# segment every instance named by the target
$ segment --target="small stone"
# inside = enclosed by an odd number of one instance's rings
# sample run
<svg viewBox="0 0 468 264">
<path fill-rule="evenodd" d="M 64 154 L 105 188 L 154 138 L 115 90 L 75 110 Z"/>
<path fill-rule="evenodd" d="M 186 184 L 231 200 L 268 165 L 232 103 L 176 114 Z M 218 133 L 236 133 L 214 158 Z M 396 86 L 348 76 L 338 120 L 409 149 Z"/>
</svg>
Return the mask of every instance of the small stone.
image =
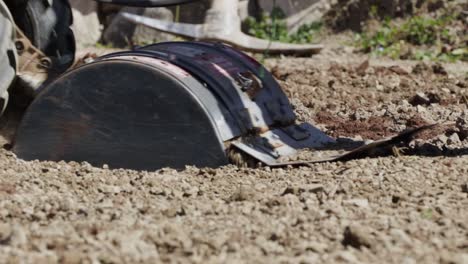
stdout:
<svg viewBox="0 0 468 264">
<path fill-rule="evenodd" d="M 338 257 L 338 259 L 343 261 L 347 263 L 360 263 L 360 262 L 357 258 L 352 252 L 348 251 L 342 251 L 344 252 L 340 252 L 337 257 Z"/>
<path fill-rule="evenodd" d="M 342 243 L 345 246 L 350 246 L 359 249 L 362 247 L 366 247 L 369 248 L 372 246 L 373 242 L 372 235 L 363 227 L 359 225 L 353 225 L 346 227 L 344 231 L 344 235 Z"/>
<path fill-rule="evenodd" d="M 468 193 L 468 183 L 465 183 L 461 185 L 461 189 L 463 193 Z"/>
<path fill-rule="evenodd" d="M 0 224 L 0 244 L 6 244 L 9 242 L 12 235 L 12 229 L 10 225 L 1 223 L 3 224 Z"/>
<path fill-rule="evenodd" d="M 416 260 L 410 257 L 406 257 L 402 260 L 402 264 L 417 264 Z"/>
<path fill-rule="evenodd" d="M 343 51 L 345 54 L 349 54 L 354 53 L 354 47 L 349 46 L 345 46 L 343 47 Z"/>
<path fill-rule="evenodd" d="M 303 246 L 302 244 L 302 250 L 310 250 L 317 253 L 323 253 L 327 250 L 328 246 L 326 243 L 322 243 L 314 241 L 307 241 L 309 242 L 305 242 Z"/>
<path fill-rule="evenodd" d="M 379 83 L 377 81 L 376 86 L 376 90 L 379 91 L 383 91 L 385 87 Z"/>
<path fill-rule="evenodd" d="M 365 61 L 359 65 L 356 69 L 356 73 L 360 75 L 365 75 L 366 71 L 369 67 L 370 65 L 369 60 L 367 60 Z"/>
<path fill-rule="evenodd" d="M 185 209 L 181 206 L 172 206 L 174 207 L 170 207 L 164 210 L 162 210 L 163 215 L 164 215 L 167 217 L 172 218 L 178 216 L 182 216 L 186 214 Z"/>
<path fill-rule="evenodd" d="M 5 183 L 0 183 L 0 194 L 4 193 L 10 195 L 16 192 L 16 189 L 14 185 Z"/>
<path fill-rule="evenodd" d="M 393 238 L 395 241 L 402 242 L 405 244 L 410 245 L 412 242 L 410 238 L 403 230 L 399 229 L 392 229 L 391 231 L 390 229 L 390 234 Z"/>
<path fill-rule="evenodd" d="M 11 245 L 15 247 L 21 247 L 25 245 L 28 242 L 26 234 L 21 226 L 17 225 L 12 228 L 12 234 L 10 240 L 11 238 Z"/>
<path fill-rule="evenodd" d="M 461 142 L 459 137 L 457 133 L 453 133 L 449 138 L 448 136 L 447 143 L 448 144 L 460 144 Z"/>
<path fill-rule="evenodd" d="M 393 72 L 394 72 L 401 75 L 408 75 L 409 73 L 408 71 L 397 65 L 393 65 L 395 66 L 390 66 L 389 69 L 390 70 Z"/>
<path fill-rule="evenodd" d="M 441 92 L 442 91 L 447 94 L 450 94 L 451 93 L 450 89 L 446 88 L 441 88 Z"/>
<path fill-rule="evenodd" d="M 109 194 L 116 194 L 120 192 L 121 190 L 122 189 L 118 186 L 110 185 L 102 185 L 98 187 L 98 191 L 99 189 L 102 193 Z"/>
<path fill-rule="evenodd" d="M 419 63 L 415 66 L 413 68 L 412 73 L 415 74 L 421 74 L 429 70 L 430 69 L 428 65 L 423 62 L 422 62 L 420 63 Z"/>
<path fill-rule="evenodd" d="M 430 104 L 430 100 L 429 97 L 424 94 L 419 92 L 409 100 L 409 103 L 414 106 L 423 105 L 428 105 Z"/>
<path fill-rule="evenodd" d="M 367 199 L 349 199 L 351 200 L 347 200 L 343 201 L 343 204 L 346 205 L 353 205 L 358 207 L 365 208 L 369 207 L 369 203 Z"/>
<path fill-rule="evenodd" d="M 238 202 L 243 201 L 252 200 L 255 198 L 256 194 L 255 190 L 251 187 L 247 185 L 241 185 L 228 199 L 229 202 Z"/>
<path fill-rule="evenodd" d="M 364 140 L 362 136 L 360 135 L 356 135 L 353 139 L 356 141 L 363 142 Z"/>
<path fill-rule="evenodd" d="M 443 135 L 439 135 L 437 138 L 437 140 L 443 144 L 447 144 L 448 138 L 445 134 L 441 134 Z"/>
<path fill-rule="evenodd" d="M 427 111 L 426 108 L 420 105 L 418 105 L 417 108 L 417 112 L 419 113 L 423 113 Z"/>
<path fill-rule="evenodd" d="M 307 185 L 293 186 L 289 186 L 283 191 L 282 196 L 289 194 L 299 195 L 306 192 L 313 193 L 315 193 L 323 191 L 323 185 L 319 184 L 305 184 Z"/>
<path fill-rule="evenodd" d="M 84 255 L 79 252 L 75 251 L 68 251 L 64 252 L 61 258 L 61 263 L 65 263 L 76 264 L 82 263 L 83 258 L 84 260 Z"/>
<path fill-rule="evenodd" d="M 443 75 L 447 75 L 447 71 L 445 69 L 442 65 L 443 64 L 437 63 L 432 66 L 433 73 Z"/>
<path fill-rule="evenodd" d="M 400 77 L 397 75 L 392 75 L 394 76 L 390 76 L 389 80 L 387 82 L 388 87 L 392 89 L 393 90 L 397 89 L 400 85 L 401 81 Z"/>
</svg>

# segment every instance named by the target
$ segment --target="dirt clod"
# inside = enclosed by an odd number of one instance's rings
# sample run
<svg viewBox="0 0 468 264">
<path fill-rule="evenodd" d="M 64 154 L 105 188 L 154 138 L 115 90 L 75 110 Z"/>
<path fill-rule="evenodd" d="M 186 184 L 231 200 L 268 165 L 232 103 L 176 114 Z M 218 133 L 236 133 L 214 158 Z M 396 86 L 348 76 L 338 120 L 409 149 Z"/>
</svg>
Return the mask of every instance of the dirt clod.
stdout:
<svg viewBox="0 0 468 264">
<path fill-rule="evenodd" d="M 427 95 L 423 93 L 417 93 L 416 95 L 409 100 L 409 103 L 414 106 L 423 105 L 429 105 L 433 103 L 441 103 L 440 95 L 439 97 L 437 94 L 431 93 L 427 94 Z"/>
<path fill-rule="evenodd" d="M 461 187 L 462 192 L 467 193 L 468 193 L 468 183 L 464 183 L 466 184 L 462 184 Z"/>
<path fill-rule="evenodd" d="M 324 124 L 332 136 L 337 137 L 339 136 L 344 137 L 353 137 L 357 135 L 364 139 L 380 139 L 396 133 L 390 129 L 393 123 L 391 119 L 383 117 L 371 117 L 367 119 L 363 120 L 349 120 L 339 117 L 327 112 L 323 111 L 316 114 L 315 120 L 317 123 Z"/>
<path fill-rule="evenodd" d="M 345 246 L 350 246 L 359 249 L 361 249 L 361 247 L 365 247 L 369 248 L 371 247 L 373 242 L 371 241 L 373 240 L 370 233 L 362 227 L 357 225 L 353 225 L 351 226 L 347 226 L 344 231 L 342 243 Z"/>
<path fill-rule="evenodd" d="M 447 75 L 447 71 L 445 69 L 440 63 L 437 63 L 432 65 L 432 70 L 435 74 L 446 75 Z"/>
</svg>

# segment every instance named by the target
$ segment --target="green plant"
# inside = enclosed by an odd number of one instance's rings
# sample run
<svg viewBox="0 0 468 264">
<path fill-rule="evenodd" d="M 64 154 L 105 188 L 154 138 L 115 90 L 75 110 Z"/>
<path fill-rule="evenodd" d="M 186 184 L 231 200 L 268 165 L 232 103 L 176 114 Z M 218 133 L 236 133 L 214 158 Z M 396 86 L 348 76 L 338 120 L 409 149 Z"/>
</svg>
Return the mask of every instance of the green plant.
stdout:
<svg viewBox="0 0 468 264">
<path fill-rule="evenodd" d="M 258 38 L 288 43 L 309 43 L 313 42 L 315 38 L 322 28 L 322 22 L 316 22 L 303 25 L 294 33 L 289 33 L 285 18 L 284 12 L 278 8 L 274 8 L 270 14 L 264 13 L 259 20 L 252 17 L 247 18 L 244 22 L 244 24 L 248 29 L 247 33 Z"/>
<path fill-rule="evenodd" d="M 314 40 L 320 32 L 322 30 L 323 24 L 322 22 L 311 22 L 313 23 L 301 25 L 295 34 L 290 34 L 289 36 L 290 42 L 303 44 L 304 43 L 310 43 L 314 41 Z"/>
<path fill-rule="evenodd" d="M 369 15 L 371 18 L 376 19 L 378 18 L 378 6 L 376 5 L 372 5 L 370 8 Z"/>
<path fill-rule="evenodd" d="M 247 18 L 244 22 L 248 29 L 247 33 L 254 36 L 258 38 L 275 40 L 276 41 L 286 41 L 288 36 L 287 27 L 285 21 L 281 19 L 277 20 L 275 13 L 273 11 L 271 16 L 265 13 L 261 16 L 262 17 L 258 20 L 252 17 Z"/>
<path fill-rule="evenodd" d="M 400 22 L 396 22 L 389 19 L 382 21 L 378 30 L 371 32 L 366 32 L 357 35 L 356 43 L 361 47 L 363 51 L 379 56 L 388 56 L 393 58 L 425 60 L 440 60 L 445 61 L 464 60 L 468 60 L 468 52 L 466 45 L 463 41 L 457 41 L 457 33 L 450 29 L 456 19 L 456 15 L 442 15 L 435 18 L 423 16 L 415 16 Z"/>
<path fill-rule="evenodd" d="M 427 208 L 423 210 L 422 209 L 421 214 L 420 212 L 422 218 L 427 219 L 429 220 L 433 218 L 434 214 L 433 210 L 429 208 Z"/>
<path fill-rule="evenodd" d="M 111 49 L 115 48 L 112 43 L 108 43 L 104 44 L 104 43 L 99 42 L 95 44 L 95 47 L 99 49 Z"/>
</svg>

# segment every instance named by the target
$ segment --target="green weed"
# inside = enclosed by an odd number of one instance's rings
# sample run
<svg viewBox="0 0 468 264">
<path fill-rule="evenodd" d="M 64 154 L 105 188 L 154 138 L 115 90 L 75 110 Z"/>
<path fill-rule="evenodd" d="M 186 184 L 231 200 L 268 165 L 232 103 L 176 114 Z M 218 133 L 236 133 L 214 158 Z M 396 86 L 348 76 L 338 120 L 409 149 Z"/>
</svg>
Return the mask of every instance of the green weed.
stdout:
<svg viewBox="0 0 468 264">
<path fill-rule="evenodd" d="M 101 49 L 111 49 L 115 48 L 112 43 L 108 43 L 106 44 L 99 42 L 95 44 L 95 47 Z"/>
<path fill-rule="evenodd" d="M 422 218 L 430 220 L 431 219 L 434 217 L 434 213 L 432 209 L 428 208 L 426 209 L 425 209 L 420 213 Z"/>
<path fill-rule="evenodd" d="M 387 19 L 380 23 L 381 27 L 377 30 L 373 32 L 367 32 L 357 35 L 356 42 L 359 47 L 365 52 L 380 56 L 388 56 L 395 59 L 438 60 L 445 61 L 468 60 L 468 50 L 464 41 L 457 41 L 457 34 L 450 29 L 452 22 L 455 21 L 455 16 L 444 15 L 436 18 L 421 16 L 412 17 L 402 22 L 395 22 Z"/>
<path fill-rule="evenodd" d="M 285 19 L 284 11 L 276 7 L 270 14 L 264 13 L 259 20 L 252 17 L 247 18 L 244 22 L 244 24 L 248 29 L 247 33 L 258 38 L 287 43 L 297 43 L 301 44 L 313 42 L 322 29 L 322 23 L 318 22 L 302 25 L 295 33 L 289 33 Z"/>
</svg>

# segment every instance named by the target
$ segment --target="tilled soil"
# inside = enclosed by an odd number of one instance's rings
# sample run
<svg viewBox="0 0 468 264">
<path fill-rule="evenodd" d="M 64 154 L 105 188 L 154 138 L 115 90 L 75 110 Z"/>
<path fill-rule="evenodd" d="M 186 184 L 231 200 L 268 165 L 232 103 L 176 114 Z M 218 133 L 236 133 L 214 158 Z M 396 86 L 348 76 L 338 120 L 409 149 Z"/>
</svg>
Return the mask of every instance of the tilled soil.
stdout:
<svg viewBox="0 0 468 264">
<path fill-rule="evenodd" d="M 267 167 L 255 169 L 239 168 L 232 165 L 216 169 L 202 169 L 189 167 L 182 171 L 165 169 L 154 172 L 142 172 L 93 167 L 85 163 L 25 162 L 17 159 L 8 150 L 0 150 L 0 263 L 156 263 L 161 262 L 184 263 L 336 263 L 468 263 L 468 101 L 467 64 L 441 65 L 367 59 L 337 50 L 326 50 L 320 55 L 307 59 L 282 58 L 269 60 L 268 65 L 287 92 L 301 121 L 311 122 L 333 136 L 351 140 L 377 139 L 425 124 L 439 123 L 438 128 L 419 137 L 395 156 L 330 163 L 314 164 L 307 167 L 271 169 Z"/>
</svg>

